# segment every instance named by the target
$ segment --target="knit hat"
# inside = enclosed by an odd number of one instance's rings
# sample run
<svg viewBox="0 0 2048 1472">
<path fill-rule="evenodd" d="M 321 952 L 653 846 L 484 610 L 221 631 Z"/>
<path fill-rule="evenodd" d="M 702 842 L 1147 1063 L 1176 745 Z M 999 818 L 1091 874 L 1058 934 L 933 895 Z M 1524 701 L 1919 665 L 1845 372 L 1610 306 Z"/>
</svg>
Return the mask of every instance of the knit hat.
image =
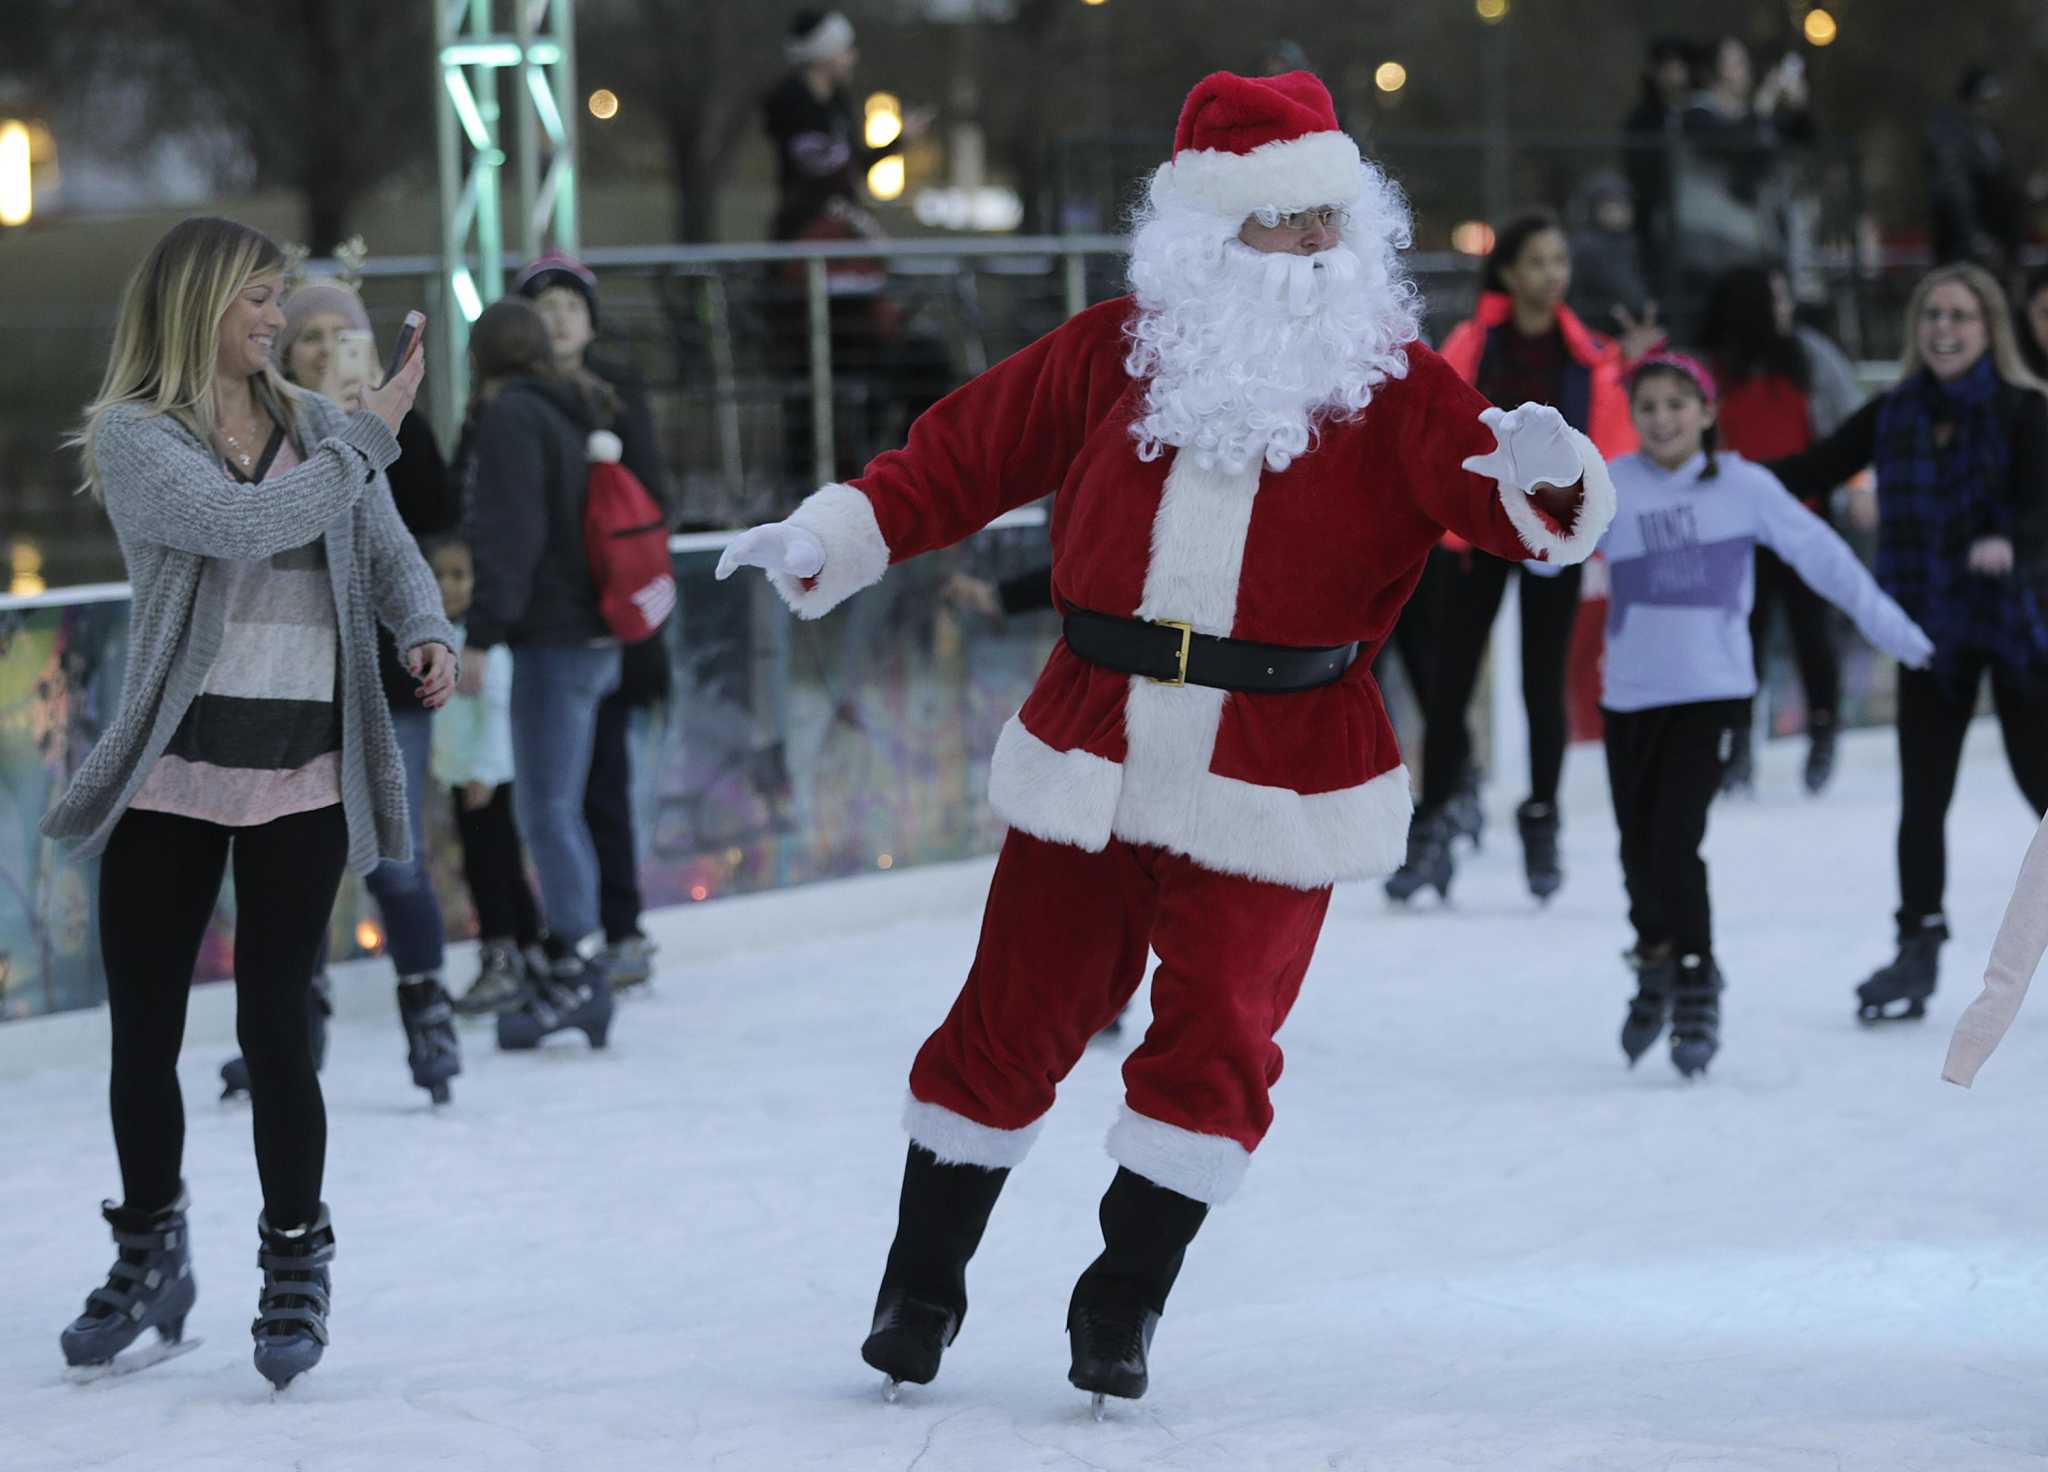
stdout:
<svg viewBox="0 0 2048 1472">
<path fill-rule="evenodd" d="M 1299 71 L 1255 79 L 1221 71 L 1205 78 L 1188 95 L 1178 122 L 1173 157 L 1155 172 L 1149 189 L 1155 204 L 1182 200 L 1239 220 L 1262 208 L 1290 212 L 1330 204 L 1348 204 L 1362 192 L 1361 157 L 1356 143 L 1338 128 L 1332 100 L 1324 85 L 1310 72 Z"/>
<path fill-rule="evenodd" d="M 337 314 L 345 318 L 350 329 L 368 332 L 372 328 L 362 301 L 353 289 L 337 281 L 315 279 L 303 282 L 292 289 L 286 297 L 283 308 L 286 321 L 284 329 L 277 337 L 274 348 L 275 360 L 281 369 L 289 364 L 291 347 L 312 317 L 325 314 Z"/>
<path fill-rule="evenodd" d="M 1707 406 L 1712 407 L 1717 402 L 1717 387 L 1709 370 L 1697 359 L 1689 355 L 1673 351 L 1658 351 L 1647 354 L 1632 365 L 1629 372 L 1629 389 L 1632 394 L 1638 381 L 1647 373 L 1654 370 L 1674 372 L 1691 381 Z"/>
<path fill-rule="evenodd" d="M 855 46 L 855 31 L 843 13 L 832 11 L 820 16 L 813 12 L 801 12 L 794 18 L 785 38 L 784 57 L 791 66 L 802 66 L 830 59 Z"/>
<path fill-rule="evenodd" d="M 519 296 L 534 299 L 551 287 L 565 287 L 577 291 L 585 300 L 593 330 L 598 326 L 597 282 L 593 273 L 579 261 L 559 251 L 551 251 L 525 266 L 515 280 L 513 289 Z"/>
</svg>

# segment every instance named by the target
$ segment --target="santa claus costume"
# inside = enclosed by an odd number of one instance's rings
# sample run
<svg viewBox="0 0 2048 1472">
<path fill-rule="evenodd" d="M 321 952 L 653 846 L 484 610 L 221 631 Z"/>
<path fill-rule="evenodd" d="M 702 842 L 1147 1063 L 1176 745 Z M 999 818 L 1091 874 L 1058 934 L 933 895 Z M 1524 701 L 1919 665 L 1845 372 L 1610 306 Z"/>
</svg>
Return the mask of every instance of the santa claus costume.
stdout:
<svg viewBox="0 0 2048 1472">
<path fill-rule="evenodd" d="M 1068 1309 L 1073 1383 L 1099 1396 L 1143 1394 L 1151 1335 L 1196 1228 L 1239 1184 L 1269 1124 L 1283 1055 L 1274 1041 L 1307 971 L 1334 882 L 1384 875 L 1402 860 L 1411 786 L 1369 666 L 1446 529 L 1500 556 L 1574 562 L 1588 555 L 1613 513 L 1601 456 L 1551 409 L 1496 410 L 1418 340 L 1419 296 L 1399 264 L 1410 223 L 1401 194 L 1337 127 L 1328 92 L 1309 73 L 1265 78 L 1213 74 L 1192 91 L 1132 239 L 1131 295 L 1097 305 L 946 397 L 852 483 L 821 488 L 785 522 L 740 534 L 720 567 L 763 566 L 799 617 L 816 617 L 882 577 L 890 564 L 952 543 L 1050 490 L 1054 590 L 1065 634 L 993 755 L 990 801 L 1011 827 L 995 870 L 976 958 L 957 1002 L 913 1062 L 904 1119 L 910 1142 L 898 1223 L 864 1357 L 893 1381 L 929 1382 L 965 1316 L 964 1272 L 1006 1177 L 1027 1155 L 1060 1081 L 1142 981 L 1148 948 L 1158 953 L 1149 1032 L 1125 1064 L 1126 1100 L 1106 1139 L 1118 1169 L 1100 1208 L 1106 1249 L 1081 1276 Z"/>
</svg>

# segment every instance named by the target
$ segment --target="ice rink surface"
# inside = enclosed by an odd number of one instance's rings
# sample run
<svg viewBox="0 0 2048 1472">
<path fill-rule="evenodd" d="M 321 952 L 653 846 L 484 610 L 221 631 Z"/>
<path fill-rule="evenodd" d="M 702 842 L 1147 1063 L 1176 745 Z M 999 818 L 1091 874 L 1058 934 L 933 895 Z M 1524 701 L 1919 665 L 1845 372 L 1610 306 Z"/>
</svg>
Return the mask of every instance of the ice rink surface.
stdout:
<svg viewBox="0 0 2048 1472">
<path fill-rule="evenodd" d="M 1938 1081 L 1949 1025 L 1971 995 L 2032 826 L 1988 725 L 1978 727 L 1950 823 L 1952 943 L 1927 1023 L 1866 1032 L 1853 1021 L 1852 984 L 1890 954 L 1896 784 L 1889 732 L 1850 736 L 1836 787 L 1815 802 L 1797 788 L 1798 740 L 1765 748 L 1758 799 L 1718 804 L 1708 840 L 1727 993 L 1723 1051 L 1705 1084 L 1683 1085 L 1660 1050 L 1629 1072 L 1614 1041 L 1631 985 L 1616 956 L 1627 941 L 1600 752 L 1580 746 L 1567 761 L 1564 893 L 1543 912 L 1522 891 L 1508 789 L 1496 789 L 1487 848 L 1462 866 L 1450 907 L 1392 913 L 1374 885 L 1341 890 L 1285 1043 L 1277 1122 L 1241 1193 L 1198 1238 L 1153 1352 L 1153 1393 L 1097 1426 L 1065 1379 L 1064 1301 L 1098 1244 L 1093 1210 L 1113 1170 L 1100 1145 L 1119 1094 L 1118 1050 L 1098 1045 L 1071 1077 L 1032 1158 L 1014 1176 L 969 1279 L 973 1308 L 937 1382 L 888 1408 L 857 1353 L 892 1224 L 903 1146 L 896 1122 L 908 1059 L 954 994 L 974 947 L 986 862 L 715 903 L 656 917 L 664 963 L 652 995 L 624 1007 L 607 1054 L 572 1043 L 506 1058 L 474 1027 L 452 1108 L 433 1113 L 406 1078 L 386 963 L 346 966 L 326 1082 L 333 1140 L 326 1189 L 340 1242 L 328 1359 L 276 1404 L 248 1363 L 258 1199 L 246 1107 L 214 1103 L 216 1066 L 232 1049 L 228 990 L 196 996 L 185 1066 L 201 1350 L 136 1376 L 81 1387 L 63 1383 L 56 1335 L 111 1259 L 96 1201 L 118 1189 L 104 1111 L 104 1016 L 90 1013 L 1 1026 L 0 1466 L 5 1472 L 490 1469 L 871 1469 L 1022 1472 L 1026 1469 L 1785 1472 L 2036 1468 L 2048 1454 L 2048 997 L 2037 998 L 1971 1093 Z"/>
</svg>

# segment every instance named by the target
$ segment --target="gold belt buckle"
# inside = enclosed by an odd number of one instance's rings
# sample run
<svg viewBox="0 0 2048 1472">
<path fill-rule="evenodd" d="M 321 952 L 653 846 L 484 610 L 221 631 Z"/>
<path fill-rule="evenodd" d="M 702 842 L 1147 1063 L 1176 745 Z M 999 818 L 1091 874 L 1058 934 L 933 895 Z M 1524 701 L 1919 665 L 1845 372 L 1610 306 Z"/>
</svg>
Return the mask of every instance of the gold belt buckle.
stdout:
<svg viewBox="0 0 2048 1472">
<path fill-rule="evenodd" d="M 1169 679 L 1146 677 L 1153 683 L 1171 687 L 1184 687 L 1187 682 L 1187 671 L 1193 631 L 1190 623 L 1166 620 L 1150 620 L 1153 625 L 1177 630 L 1180 635 L 1176 677 Z"/>
</svg>

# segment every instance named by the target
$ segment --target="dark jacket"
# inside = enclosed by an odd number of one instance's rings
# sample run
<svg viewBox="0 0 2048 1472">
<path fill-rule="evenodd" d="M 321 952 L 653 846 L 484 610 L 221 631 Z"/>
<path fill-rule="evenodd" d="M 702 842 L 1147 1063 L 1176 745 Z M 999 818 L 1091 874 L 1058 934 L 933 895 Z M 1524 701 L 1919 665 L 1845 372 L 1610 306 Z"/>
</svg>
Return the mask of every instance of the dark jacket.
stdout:
<svg viewBox="0 0 2048 1472">
<path fill-rule="evenodd" d="M 867 147 L 850 99 L 843 88 L 821 102 L 797 73 L 791 72 L 763 99 L 763 124 L 778 157 L 779 200 L 772 227 L 773 239 L 793 240 L 836 200 L 858 205 L 861 200 L 861 182 L 870 166 L 891 150 Z"/>
<path fill-rule="evenodd" d="M 458 484 L 450 473 L 428 420 L 417 411 L 406 414 L 396 435 L 402 455 L 387 471 L 395 506 L 406 528 L 417 540 L 450 534 L 460 526 L 462 510 Z M 400 661 L 391 634 L 380 627 L 379 673 L 384 692 L 393 710 L 419 709 L 416 682 Z"/>
<path fill-rule="evenodd" d="M 476 572 L 475 599 L 467 621 L 467 647 L 479 651 L 498 644 L 576 644 L 609 638 L 588 560 L 583 530 L 588 473 L 586 446 L 597 417 L 576 384 L 561 380 L 529 378 L 507 381 L 479 411 L 467 440 L 467 532 Z"/>
<path fill-rule="evenodd" d="M 2023 236 L 2021 196 L 2011 165 L 1997 133 L 1985 121 L 1963 108 L 1951 105 L 1936 112 L 1925 132 L 1925 159 L 1930 201 L 1932 243 L 1937 264 L 1974 259 L 1997 270 L 2011 258 Z"/>
</svg>

